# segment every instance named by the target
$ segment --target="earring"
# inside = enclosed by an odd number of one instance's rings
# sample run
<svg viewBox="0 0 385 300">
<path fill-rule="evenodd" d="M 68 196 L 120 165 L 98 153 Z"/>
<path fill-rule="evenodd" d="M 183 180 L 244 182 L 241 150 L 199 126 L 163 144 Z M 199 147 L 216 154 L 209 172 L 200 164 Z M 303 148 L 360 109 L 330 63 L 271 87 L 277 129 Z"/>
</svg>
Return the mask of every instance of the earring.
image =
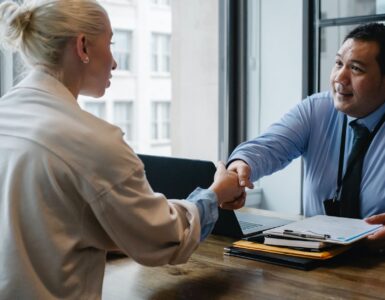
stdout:
<svg viewBox="0 0 385 300">
<path fill-rule="evenodd" d="M 86 56 L 82 61 L 84 64 L 88 64 L 89 62 L 90 61 L 88 56 Z"/>
</svg>

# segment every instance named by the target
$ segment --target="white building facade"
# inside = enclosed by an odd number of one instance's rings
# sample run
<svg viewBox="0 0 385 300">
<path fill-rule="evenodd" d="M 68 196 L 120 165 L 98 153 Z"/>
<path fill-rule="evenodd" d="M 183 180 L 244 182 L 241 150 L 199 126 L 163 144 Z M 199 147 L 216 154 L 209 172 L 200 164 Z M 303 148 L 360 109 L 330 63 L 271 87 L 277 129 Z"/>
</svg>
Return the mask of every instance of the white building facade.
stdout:
<svg viewBox="0 0 385 300">
<path fill-rule="evenodd" d="M 109 14 L 114 34 L 113 39 L 112 51 L 118 66 L 113 75 L 111 86 L 102 98 L 96 99 L 85 97 L 80 97 L 79 102 L 84 109 L 120 127 L 124 133 L 124 138 L 136 152 L 161 155 L 171 155 L 171 89 L 171 36 L 172 24 L 170 0 L 102 0 L 101 3 Z"/>
</svg>

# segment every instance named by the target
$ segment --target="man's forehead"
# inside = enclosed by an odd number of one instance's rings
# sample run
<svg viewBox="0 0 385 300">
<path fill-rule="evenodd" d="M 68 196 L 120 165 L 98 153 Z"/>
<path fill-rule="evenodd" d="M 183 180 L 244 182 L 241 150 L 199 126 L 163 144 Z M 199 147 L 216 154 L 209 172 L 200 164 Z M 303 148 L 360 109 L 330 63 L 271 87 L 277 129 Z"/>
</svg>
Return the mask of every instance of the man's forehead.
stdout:
<svg viewBox="0 0 385 300">
<path fill-rule="evenodd" d="M 370 60 L 371 58 L 375 59 L 377 56 L 379 52 L 379 47 L 376 41 L 367 41 L 349 38 L 342 45 L 340 49 L 338 50 L 337 55 L 342 56 L 346 56 L 358 59 Z"/>
</svg>

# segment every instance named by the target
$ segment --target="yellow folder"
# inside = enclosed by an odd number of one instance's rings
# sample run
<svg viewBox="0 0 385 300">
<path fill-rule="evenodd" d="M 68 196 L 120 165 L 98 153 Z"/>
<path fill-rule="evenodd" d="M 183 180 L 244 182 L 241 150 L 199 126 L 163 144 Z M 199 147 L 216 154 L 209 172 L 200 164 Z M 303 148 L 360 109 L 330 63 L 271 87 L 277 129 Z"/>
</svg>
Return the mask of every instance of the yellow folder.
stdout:
<svg viewBox="0 0 385 300">
<path fill-rule="evenodd" d="M 322 260 L 329 259 L 351 248 L 351 246 L 338 246 L 321 251 L 304 251 L 292 248 L 284 247 L 272 246 L 254 242 L 244 240 L 240 240 L 233 243 L 234 248 L 235 247 L 252 250 L 274 253 L 291 256 L 303 257 L 307 258 L 320 259 Z"/>
</svg>

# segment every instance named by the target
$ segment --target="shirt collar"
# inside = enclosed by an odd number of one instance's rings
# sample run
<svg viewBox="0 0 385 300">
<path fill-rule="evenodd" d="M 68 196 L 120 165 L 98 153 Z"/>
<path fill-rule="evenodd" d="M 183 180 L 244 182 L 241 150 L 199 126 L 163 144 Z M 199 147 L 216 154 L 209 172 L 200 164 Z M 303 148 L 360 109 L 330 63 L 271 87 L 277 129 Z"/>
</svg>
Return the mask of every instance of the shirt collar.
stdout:
<svg viewBox="0 0 385 300">
<path fill-rule="evenodd" d="M 61 82 L 51 75 L 41 70 L 37 69 L 32 69 L 28 75 L 18 84 L 13 88 L 29 88 L 46 92 L 53 95 L 55 98 L 59 97 L 62 99 L 74 104 L 78 106 L 77 100 L 69 90 Z"/>
<path fill-rule="evenodd" d="M 348 116 L 347 115 L 347 119 L 349 124 L 357 119 L 357 123 L 364 126 L 369 129 L 370 132 L 372 132 L 377 124 L 385 113 L 385 103 L 384 103 L 376 110 L 367 116 L 363 118 L 356 118 Z"/>
</svg>

